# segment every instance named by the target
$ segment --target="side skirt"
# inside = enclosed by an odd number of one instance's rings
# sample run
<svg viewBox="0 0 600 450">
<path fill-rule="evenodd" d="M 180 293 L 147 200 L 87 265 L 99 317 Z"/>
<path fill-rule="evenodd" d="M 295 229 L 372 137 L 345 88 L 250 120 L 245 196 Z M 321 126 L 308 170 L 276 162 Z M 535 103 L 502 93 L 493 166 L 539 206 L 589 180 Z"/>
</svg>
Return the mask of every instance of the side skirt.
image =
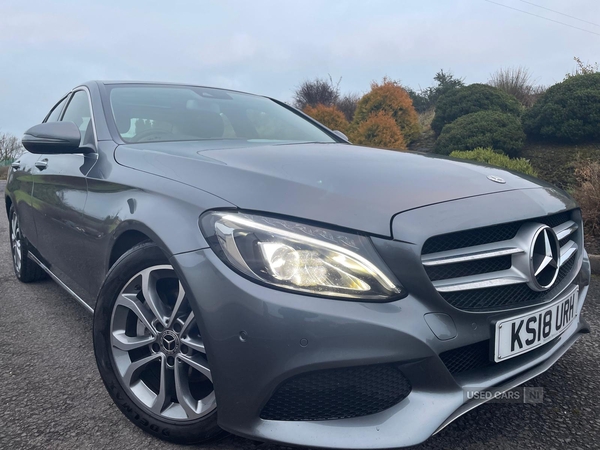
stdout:
<svg viewBox="0 0 600 450">
<path fill-rule="evenodd" d="M 88 312 L 92 314 L 94 313 L 94 309 L 91 307 L 80 297 L 61 280 L 44 265 L 37 257 L 30 253 L 28 253 L 28 257 L 41 267 L 52 279 L 68 293 L 84 307 Z"/>
</svg>

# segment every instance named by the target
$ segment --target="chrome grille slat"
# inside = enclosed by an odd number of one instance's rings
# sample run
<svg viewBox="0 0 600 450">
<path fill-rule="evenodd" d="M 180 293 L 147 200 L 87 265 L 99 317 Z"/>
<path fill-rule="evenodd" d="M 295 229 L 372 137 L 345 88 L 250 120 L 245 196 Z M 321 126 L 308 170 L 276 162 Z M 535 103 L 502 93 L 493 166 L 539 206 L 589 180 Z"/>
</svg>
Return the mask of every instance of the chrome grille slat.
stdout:
<svg viewBox="0 0 600 450">
<path fill-rule="evenodd" d="M 441 280 L 433 282 L 435 288 L 440 292 L 452 292 L 475 289 L 480 289 L 524 283 L 528 281 L 527 277 L 516 269 L 512 268 L 504 271 L 492 272 L 471 276 L 445 280 Z"/>
<path fill-rule="evenodd" d="M 517 247 L 513 240 L 490 244 L 485 244 L 472 247 L 458 249 L 424 255 L 421 259 L 424 266 L 433 266 L 491 258 L 506 255 L 510 255 L 523 252 L 523 250 Z"/>
<path fill-rule="evenodd" d="M 553 228 L 553 229 L 556 234 L 559 241 L 574 233 L 579 227 L 576 222 L 571 220 L 564 223 Z"/>
<path fill-rule="evenodd" d="M 561 247 L 560 259 L 559 263 L 559 267 L 561 266 L 572 257 L 577 253 L 578 247 L 578 245 L 573 241 L 571 240 Z"/>
</svg>

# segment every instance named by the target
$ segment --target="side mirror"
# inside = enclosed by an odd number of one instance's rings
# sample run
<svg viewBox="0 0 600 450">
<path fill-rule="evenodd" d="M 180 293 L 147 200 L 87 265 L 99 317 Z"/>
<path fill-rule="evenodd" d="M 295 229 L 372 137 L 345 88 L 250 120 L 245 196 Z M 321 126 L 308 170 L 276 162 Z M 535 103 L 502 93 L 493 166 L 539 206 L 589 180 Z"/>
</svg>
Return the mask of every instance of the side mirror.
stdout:
<svg viewBox="0 0 600 450">
<path fill-rule="evenodd" d="M 348 142 L 349 142 L 349 140 L 347 136 L 345 134 L 338 130 L 333 130 L 333 133 L 344 140 Z"/>
<path fill-rule="evenodd" d="M 72 122 L 50 122 L 37 125 L 27 130 L 22 139 L 22 144 L 29 152 L 37 154 L 62 154 L 89 153 L 92 149 L 84 147 L 80 147 L 81 135 L 79 128 Z"/>
</svg>

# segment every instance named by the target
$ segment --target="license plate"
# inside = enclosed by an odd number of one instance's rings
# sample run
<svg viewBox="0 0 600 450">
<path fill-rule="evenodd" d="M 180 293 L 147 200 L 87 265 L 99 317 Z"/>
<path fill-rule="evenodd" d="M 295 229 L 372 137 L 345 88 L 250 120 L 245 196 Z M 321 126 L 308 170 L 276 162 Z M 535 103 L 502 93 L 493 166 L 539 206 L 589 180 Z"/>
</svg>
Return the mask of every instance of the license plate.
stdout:
<svg viewBox="0 0 600 450">
<path fill-rule="evenodd" d="M 534 349 L 550 341 L 565 331 L 577 316 L 579 287 L 577 287 L 567 295 L 545 307 L 529 313 L 496 322 L 495 329 L 495 362 L 506 360 Z"/>
</svg>

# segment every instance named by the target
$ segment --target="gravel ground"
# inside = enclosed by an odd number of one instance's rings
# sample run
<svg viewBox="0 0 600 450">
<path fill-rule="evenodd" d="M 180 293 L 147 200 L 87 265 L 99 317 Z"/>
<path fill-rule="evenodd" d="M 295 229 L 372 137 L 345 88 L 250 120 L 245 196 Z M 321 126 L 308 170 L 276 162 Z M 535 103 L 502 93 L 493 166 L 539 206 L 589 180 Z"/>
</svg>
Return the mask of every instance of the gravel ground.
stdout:
<svg viewBox="0 0 600 450">
<path fill-rule="evenodd" d="M 18 282 L 13 274 L 9 249 L 6 214 L 1 209 L 0 221 L 0 449 L 169 449 L 184 448 L 163 442 L 145 434 L 122 416 L 105 392 L 94 362 L 91 331 L 92 317 L 53 282 L 48 281 L 27 285 Z M 544 388 L 544 404 L 487 404 L 463 416 L 424 444 L 414 448 L 423 449 L 597 449 L 600 445 L 600 344 L 598 332 L 600 328 L 600 278 L 595 278 L 583 313 L 593 329 L 591 334 L 583 338 L 551 369 L 527 384 Z M 229 450 L 256 449 L 260 443 L 230 436 L 203 448 Z M 277 446 L 263 444 L 260 449 L 278 450 Z M 5 183 L 0 181 L 0 194 Z"/>
</svg>

